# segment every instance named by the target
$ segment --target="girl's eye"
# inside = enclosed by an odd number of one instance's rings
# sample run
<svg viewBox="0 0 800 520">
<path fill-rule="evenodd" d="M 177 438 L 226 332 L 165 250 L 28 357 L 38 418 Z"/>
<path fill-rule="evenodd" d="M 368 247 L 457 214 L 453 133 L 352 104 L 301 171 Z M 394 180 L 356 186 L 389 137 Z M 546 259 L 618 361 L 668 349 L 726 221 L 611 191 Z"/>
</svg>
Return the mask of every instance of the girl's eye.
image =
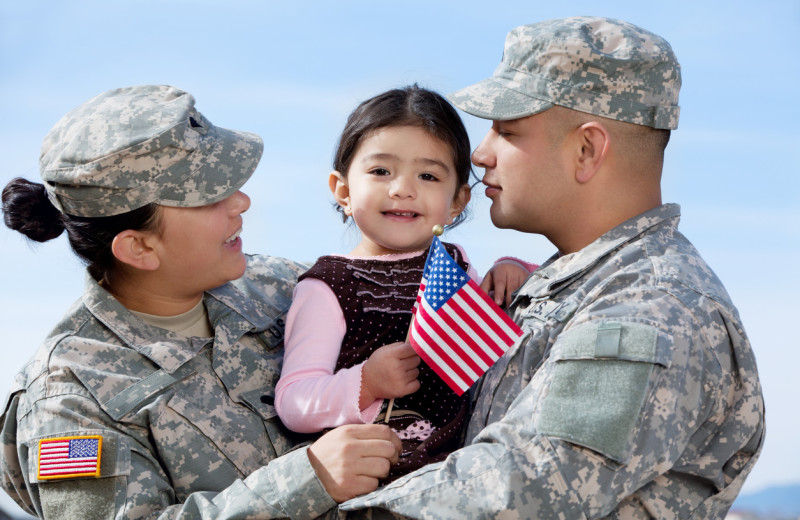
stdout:
<svg viewBox="0 0 800 520">
<path fill-rule="evenodd" d="M 438 179 L 434 174 L 428 173 L 424 173 L 420 174 L 420 179 L 427 181 L 438 181 Z"/>
<path fill-rule="evenodd" d="M 383 176 L 388 175 L 391 173 L 389 171 L 383 168 L 374 168 L 370 170 L 369 169 L 369 173 L 379 176 Z"/>
</svg>

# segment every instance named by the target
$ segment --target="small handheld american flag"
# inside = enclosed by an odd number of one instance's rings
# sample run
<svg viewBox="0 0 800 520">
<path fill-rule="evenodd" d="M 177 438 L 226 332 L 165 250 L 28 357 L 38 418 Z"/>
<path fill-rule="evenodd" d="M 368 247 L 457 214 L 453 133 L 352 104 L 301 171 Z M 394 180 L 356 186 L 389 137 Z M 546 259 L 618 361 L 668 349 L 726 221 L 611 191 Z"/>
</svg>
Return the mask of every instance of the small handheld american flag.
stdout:
<svg viewBox="0 0 800 520">
<path fill-rule="evenodd" d="M 524 332 L 494 303 L 453 259 L 445 249 L 438 238 L 434 236 L 424 270 L 408 340 L 417 353 L 458 395 L 462 395 Z"/>
</svg>

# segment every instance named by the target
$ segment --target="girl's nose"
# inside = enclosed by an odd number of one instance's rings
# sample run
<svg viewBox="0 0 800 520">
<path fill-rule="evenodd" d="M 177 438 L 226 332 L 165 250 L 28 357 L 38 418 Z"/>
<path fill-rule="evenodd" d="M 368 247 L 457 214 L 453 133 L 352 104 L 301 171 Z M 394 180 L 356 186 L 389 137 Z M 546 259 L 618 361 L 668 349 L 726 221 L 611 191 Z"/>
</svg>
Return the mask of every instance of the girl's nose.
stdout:
<svg viewBox="0 0 800 520">
<path fill-rule="evenodd" d="M 394 198 L 414 198 L 416 194 L 412 179 L 410 179 L 405 176 L 399 176 L 393 180 L 390 185 L 390 196 Z"/>
</svg>

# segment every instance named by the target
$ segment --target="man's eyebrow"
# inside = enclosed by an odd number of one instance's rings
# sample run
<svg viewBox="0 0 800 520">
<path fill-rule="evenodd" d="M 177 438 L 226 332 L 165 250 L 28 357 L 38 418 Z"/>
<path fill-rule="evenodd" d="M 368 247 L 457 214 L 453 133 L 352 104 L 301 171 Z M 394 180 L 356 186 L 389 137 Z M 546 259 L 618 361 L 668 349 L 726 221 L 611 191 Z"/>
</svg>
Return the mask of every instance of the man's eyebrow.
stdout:
<svg viewBox="0 0 800 520">
<path fill-rule="evenodd" d="M 514 127 L 518 125 L 519 124 L 519 120 L 496 120 L 494 121 L 493 122 L 493 127 Z"/>
</svg>

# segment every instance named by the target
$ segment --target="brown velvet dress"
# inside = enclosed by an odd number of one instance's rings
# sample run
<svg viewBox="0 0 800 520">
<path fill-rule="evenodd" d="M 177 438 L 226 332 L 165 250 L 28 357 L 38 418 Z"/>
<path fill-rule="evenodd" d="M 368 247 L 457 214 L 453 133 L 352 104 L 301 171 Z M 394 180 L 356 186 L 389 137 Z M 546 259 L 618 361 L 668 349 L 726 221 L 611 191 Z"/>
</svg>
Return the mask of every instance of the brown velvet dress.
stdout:
<svg viewBox="0 0 800 520">
<path fill-rule="evenodd" d="M 415 257 L 397 260 L 381 260 L 377 258 L 354 259 L 337 256 L 321 256 L 312 268 L 299 278 L 317 278 L 329 286 L 338 299 L 346 324 L 346 330 L 335 370 L 352 367 L 366 360 L 374 350 L 385 345 L 405 340 L 428 252 Z M 403 448 L 399 464 L 393 466 L 387 482 L 429 463 L 442 460 L 460 445 L 469 404 L 467 394 L 458 397 L 423 361 L 420 366 L 420 391 L 395 400 L 389 424 L 402 440 Z M 447 250 L 464 270 L 468 270 L 468 266 L 457 247 L 451 244 L 444 244 Z M 376 422 L 383 422 L 385 413 L 381 413 Z"/>
</svg>

